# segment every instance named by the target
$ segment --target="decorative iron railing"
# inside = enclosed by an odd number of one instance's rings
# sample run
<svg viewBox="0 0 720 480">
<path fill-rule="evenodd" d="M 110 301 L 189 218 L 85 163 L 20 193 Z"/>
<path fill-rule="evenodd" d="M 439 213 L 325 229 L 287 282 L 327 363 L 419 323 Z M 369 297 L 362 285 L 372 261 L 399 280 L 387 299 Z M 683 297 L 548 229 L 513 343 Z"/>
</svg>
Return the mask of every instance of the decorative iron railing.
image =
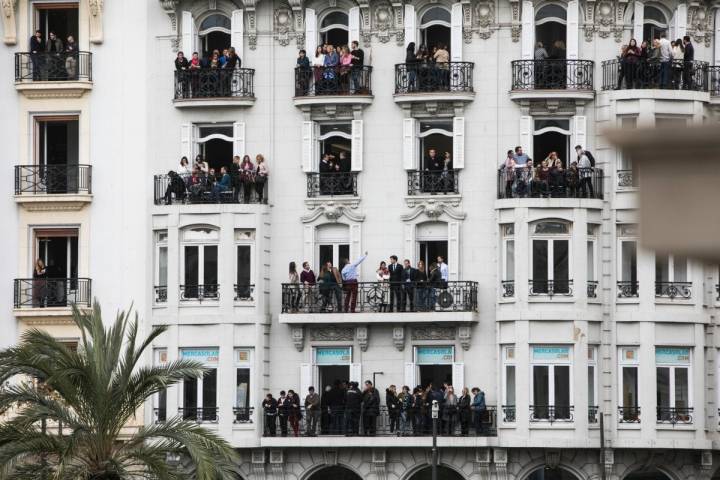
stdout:
<svg viewBox="0 0 720 480">
<path fill-rule="evenodd" d="M 89 307 L 91 303 L 91 279 L 87 278 L 35 278 L 31 279 L 14 279 L 14 308 L 23 308 L 65 307 L 74 304 L 80 306 Z"/>
<path fill-rule="evenodd" d="M 532 296 L 546 295 L 551 297 L 555 295 L 572 296 L 573 294 L 573 279 L 565 280 L 535 280 L 531 279 L 529 282 L 529 295 Z"/>
<path fill-rule="evenodd" d="M 637 187 L 637 177 L 633 170 L 617 170 L 617 186 L 621 188 L 632 188 Z"/>
<path fill-rule="evenodd" d="M 448 63 L 437 63 L 427 64 L 421 63 L 395 64 L 395 94 L 443 92 L 473 92 L 473 76 L 474 62 L 450 62 Z"/>
<path fill-rule="evenodd" d="M 163 423 L 167 421 L 167 408 L 153 408 L 154 423 Z"/>
<path fill-rule="evenodd" d="M 641 423 L 641 407 L 637 406 L 619 406 L 618 409 L 618 423 Z"/>
<path fill-rule="evenodd" d="M 711 96 L 716 96 L 720 95 L 720 66 L 708 66 L 709 76 L 709 90 Z"/>
<path fill-rule="evenodd" d="M 251 284 L 234 284 L 234 302 L 249 302 L 254 300 L 254 293 L 255 285 Z"/>
<path fill-rule="evenodd" d="M 516 405 L 504 405 L 501 407 L 503 414 L 503 423 L 512 423 L 516 422 Z"/>
<path fill-rule="evenodd" d="M 200 423 L 218 423 L 219 419 L 219 407 L 206 407 L 204 408 L 178 408 L 178 413 L 184 420 L 188 420 Z"/>
<path fill-rule="evenodd" d="M 254 407 L 233 407 L 233 413 L 234 417 L 233 422 L 235 424 L 249 424 L 253 423 L 253 419 Z"/>
<path fill-rule="evenodd" d="M 326 284 L 320 283 L 316 285 L 282 284 L 282 313 L 349 313 L 362 312 L 383 313 L 395 311 L 409 312 L 456 311 L 472 312 L 478 309 L 478 283 L 469 281 L 443 281 L 435 283 L 423 282 L 394 283 L 384 282 L 363 282 L 352 284 Z"/>
<path fill-rule="evenodd" d="M 201 284 L 197 285 L 179 285 L 180 297 L 180 301 L 199 301 L 201 302 L 205 300 L 211 301 L 215 301 L 219 300 L 219 284 Z"/>
<path fill-rule="evenodd" d="M 460 170 L 433 171 L 427 170 L 421 170 L 419 171 L 408 171 L 408 195 L 412 196 L 428 194 L 436 195 L 437 194 L 459 194 L 459 176 Z"/>
<path fill-rule="evenodd" d="M 498 169 L 497 184 L 498 199 L 513 198 L 543 197 L 548 198 L 587 198 L 604 199 L 604 174 L 602 168 L 565 168 L 561 169 L 551 168 L 546 172 L 542 172 L 536 167 L 530 168 L 524 165 L 511 170 L 504 168 Z"/>
<path fill-rule="evenodd" d="M 594 424 L 598 423 L 599 419 L 598 421 L 599 407 L 597 406 L 588 406 L 588 423 L 590 424 Z"/>
<path fill-rule="evenodd" d="M 501 282 L 502 292 L 502 297 L 505 298 L 511 298 L 515 296 L 515 284 L 514 280 L 511 280 L 507 281 L 503 281 Z"/>
<path fill-rule="evenodd" d="M 618 292 L 617 294 L 618 298 L 629 298 L 638 297 L 639 293 L 639 282 L 635 281 L 617 281 L 617 288 Z"/>
<path fill-rule="evenodd" d="M 158 304 L 161 303 L 166 303 L 167 301 L 167 287 L 168 286 L 165 285 L 161 286 L 154 286 L 154 303 Z"/>
<path fill-rule="evenodd" d="M 331 173 L 307 173 L 307 198 L 315 198 L 321 196 L 357 196 L 357 182 L 358 172 L 335 172 Z"/>
<path fill-rule="evenodd" d="M 689 407 L 684 408 L 676 407 L 665 407 L 657 406 L 657 424 L 672 424 L 673 426 L 676 424 L 693 424 L 693 408 Z"/>
<path fill-rule="evenodd" d="M 380 406 L 376 416 L 370 416 L 361 408 L 354 409 L 338 406 L 309 413 L 303 406 L 297 409 L 263 409 L 263 436 L 308 436 L 320 435 L 373 436 L 432 436 L 431 408 L 413 408 L 390 415 L 387 406 Z M 463 436 L 471 434 L 488 437 L 497 435 L 497 412 L 495 406 L 488 406 L 483 410 L 475 412 L 468 410 L 446 410 L 441 406 L 438 422 L 438 436 Z M 308 425 L 308 414 L 317 420 L 314 432 Z"/>
<path fill-rule="evenodd" d="M 551 423 L 558 422 L 574 422 L 574 406 L 542 405 L 530 405 L 529 409 L 530 413 L 530 422 L 547 422 Z"/>
<path fill-rule="evenodd" d="M 666 67 L 657 60 L 637 59 L 633 62 L 615 59 L 602 62 L 603 78 L 602 90 L 639 89 L 678 89 L 708 92 L 708 63 L 700 61 L 685 61 L 681 60 L 669 62 Z"/>
<path fill-rule="evenodd" d="M 587 281 L 587 297 L 593 299 L 597 298 L 597 295 L 598 281 Z"/>
<path fill-rule="evenodd" d="M 655 281 L 655 296 L 658 298 L 666 298 L 673 299 L 677 298 L 684 299 L 690 299 L 692 296 L 692 282 L 669 282 L 665 281 L 661 282 Z"/>
<path fill-rule="evenodd" d="M 171 174 L 154 175 L 154 205 L 169 205 L 173 203 L 190 204 L 225 203 L 267 203 L 268 177 L 261 177 L 265 179 L 260 181 L 255 176 L 250 175 L 242 179 L 239 184 L 231 185 L 227 188 L 216 186 L 219 179 L 214 179 L 206 175 L 200 175 L 196 177 L 186 175 L 182 176 L 172 172 Z"/>
<path fill-rule="evenodd" d="M 319 66 L 315 67 L 295 67 L 295 96 L 300 97 L 326 95 L 372 95 L 371 82 L 372 66 Z"/>
<path fill-rule="evenodd" d="M 594 62 L 589 60 L 553 59 L 543 60 L 517 60 L 512 62 L 512 90 L 518 91 L 527 90 L 575 90 L 590 91 L 594 90 L 593 82 Z"/>
<path fill-rule="evenodd" d="M 174 96 L 175 100 L 198 99 L 225 98 L 241 97 L 254 98 L 254 69 L 240 68 L 233 69 L 211 68 L 202 68 L 191 70 L 175 70 L 174 75 Z"/>
<path fill-rule="evenodd" d="M 92 52 L 81 51 L 80 52 L 62 53 L 41 52 L 37 53 L 23 52 L 15 53 L 15 82 L 36 81 L 92 81 Z"/>
<path fill-rule="evenodd" d="M 15 165 L 15 195 L 50 194 L 66 194 L 91 193 L 92 165 Z"/>
</svg>

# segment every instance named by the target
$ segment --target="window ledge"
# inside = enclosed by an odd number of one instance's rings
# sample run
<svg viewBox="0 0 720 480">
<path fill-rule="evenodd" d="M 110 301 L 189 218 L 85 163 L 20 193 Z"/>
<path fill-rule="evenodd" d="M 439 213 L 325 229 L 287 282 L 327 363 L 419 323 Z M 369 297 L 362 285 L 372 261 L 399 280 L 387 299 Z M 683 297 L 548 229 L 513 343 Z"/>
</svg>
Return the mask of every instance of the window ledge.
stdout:
<svg viewBox="0 0 720 480">
<path fill-rule="evenodd" d="M 196 307 L 217 307 L 220 305 L 220 301 L 217 299 L 207 299 L 202 301 L 194 301 L 186 300 L 179 302 L 178 306 L 179 308 Z"/>
<path fill-rule="evenodd" d="M 436 311 L 432 312 L 397 312 L 375 313 L 320 313 L 314 314 L 292 313 L 280 313 L 278 323 L 285 324 L 395 324 L 412 323 L 416 324 L 451 323 L 465 323 L 478 321 L 478 314 L 474 312 Z"/>
<path fill-rule="evenodd" d="M 576 302 L 576 298 L 573 296 L 566 296 L 556 295 L 552 296 L 544 295 L 537 295 L 535 296 L 528 297 L 528 303 L 572 303 Z"/>
<path fill-rule="evenodd" d="M 501 304 L 515 304 L 517 300 L 516 299 L 515 297 L 499 297 L 498 299 L 498 303 Z"/>
<path fill-rule="evenodd" d="M 23 206 L 27 211 L 76 211 L 80 210 L 86 205 L 92 202 L 93 194 L 16 194 L 14 197 L 16 203 Z"/>
<path fill-rule="evenodd" d="M 302 107 L 322 105 L 371 105 L 375 96 L 371 95 L 347 94 L 349 95 L 328 95 L 306 96 L 293 97 L 293 104 L 297 107 Z"/>
<path fill-rule="evenodd" d="M 84 93 L 91 90 L 93 86 L 92 81 L 32 81 L 30 82 L 15 82 L 16 90 L 20 92 L 28 98 L 78 98 L 84 95 Z"/>
<path fill-rule="evenodd" d="M 696 301 L 692 298 L 688 299 L 677 299 L 673 300 L 668 298 L 659 298 L 655 297 L 655 305 L 675 305 L 694 306 Z"/>
<path fill-rule="evenodd" d="M 547 100 L 558 99 L 556 100 L 566 99 L 583 100 L 587 102 L 592 101 L 595 96 L 594 90 L 562 89 L 530 89 L 526 90 L 510 90 L 509 95 L 511 100 L 515 101 L 530 100 Z"/>
<path fill-rule="evenodd" d="M 693 424 L 675 424 L 674 426 L 671 424 L 662 424 L 658 423 L 656 426 L 656 430 L 665 431 L 692 431 L 696 430 L 696 426 Z"/>
<path fill-rule="evenodd" d="M 617 298 L 616 300 L 616 304 L 621 305 L 635 305 L 640 303 L 640 301 L 639 297 L 630 297 L 628 298 Z"/>
<path fill-rule="evenodd" d="M 461 92 L 439 91 L 437 92 L 418 92 L 394 94 L 393 97 L 396 104 L 414 103 L 435 102 L 451 101 L 454 102 L 464 102 L 468 103 L 474 100 L 475 96 L 475 92 Z"/>
<path fill-rule="evenodd" d="M 254 96 L 252 97 L 231 97 L 209 98 L 183 99 L 174 99 L 173 103 L 176 108 L 193 108 L 216 107 L 249 107 L 253 106 L 256 100 Z"/>
<path fill-rule="evenodd" d="M 618 423 L 617 428 L 619 430 L 641 430 L 641 424 L 639 423 Z"/>
<path fill-rule="evenodd" d="M 548 422 L 531 422 L 529 426 L 529 430 L 571 430 L 575 429 L 575 422 L 553 422 L 552 424 Z"/>
</svg>

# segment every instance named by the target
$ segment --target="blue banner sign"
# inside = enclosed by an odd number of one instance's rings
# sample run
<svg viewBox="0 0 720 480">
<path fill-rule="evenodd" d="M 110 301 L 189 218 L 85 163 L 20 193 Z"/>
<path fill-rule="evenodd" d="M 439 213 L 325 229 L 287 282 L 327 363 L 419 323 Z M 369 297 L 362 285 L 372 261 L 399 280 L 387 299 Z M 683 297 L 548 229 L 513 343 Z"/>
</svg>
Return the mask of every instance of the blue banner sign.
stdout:
<svg viewBox="0 0 720 480">
<path fill-rule="evenodd" d="M 352 362 L 352 352 L 351 347 L 331 347 L 325 348 L 315 348 L 315 363 L 318 365 L 326 365 L 349 364 Z"/>
<path fill-rule="evenodd" d="M 570 346 L 535 346 L 533 349 L 533 360 L 548 361 L 569 361 L 570 357 Z"/>
<path fill-rule="evenodd" d="M 452 346 L 446 347 L 416 347 L 416 358 L 415 360 L 417 364 L 452 364 L 454 360 L 454 350 Z"/>
<path fill-rule="evenodd" d="M 690 364 L 690 348 L 661 347 L 656 347 L 656 364 Z"/>
<path fill-rule="evenodd" d="M 180 350 L 180 357 L 185 360 L 190 360 L 199 362 L 205 365 L 214 365 L 218 364 L 219 358 L 219 349 L 215 348 L 185 348 Z"/>
</svg>

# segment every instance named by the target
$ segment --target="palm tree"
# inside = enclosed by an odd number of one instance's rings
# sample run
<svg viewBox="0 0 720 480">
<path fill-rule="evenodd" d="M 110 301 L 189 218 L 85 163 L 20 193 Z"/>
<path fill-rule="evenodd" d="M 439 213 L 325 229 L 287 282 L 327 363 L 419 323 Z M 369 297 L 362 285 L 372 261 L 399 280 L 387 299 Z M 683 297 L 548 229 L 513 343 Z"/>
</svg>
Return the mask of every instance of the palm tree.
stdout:
<svg viewBox="0 0 720 480">
<path fill-rule="evenodd" d="M 129 312 L 119 312 L 113 325 L 106 329 L 103 324 L 99 305 L 96 301 L 91 312 L 83 313 L 73 306 L 73 319 L 80 331 L 81 338 L 77 349 L 70 348 L 47 333 L 36 329 L 25 331 L 19 344 L 0 353 L 0 401 L 0 479 L 105 480 L 141 479 L 170 480 L 189 478 L 204 480 L 233 477 L 235 457 L 233 450 L 222 438 L 197 424 L 177 417 L 164 422 L 141 427 L 134 433 L 121 437 L 121 431 L 148 399 L 186 377 L 201 377 L 205 371 L 199 363 L 183 360 L 156 366 L 144 366 L 143 360 L 153 341 L 165 331 L 167 327 L 154 327 L 145 340 L 138 339 L 138 316 L 131 320 Z M 184 467 L 169 459 L 185 458 Z M 47 428 L 48 425 L 62 425 L 62 428 Z"/>
</svg>

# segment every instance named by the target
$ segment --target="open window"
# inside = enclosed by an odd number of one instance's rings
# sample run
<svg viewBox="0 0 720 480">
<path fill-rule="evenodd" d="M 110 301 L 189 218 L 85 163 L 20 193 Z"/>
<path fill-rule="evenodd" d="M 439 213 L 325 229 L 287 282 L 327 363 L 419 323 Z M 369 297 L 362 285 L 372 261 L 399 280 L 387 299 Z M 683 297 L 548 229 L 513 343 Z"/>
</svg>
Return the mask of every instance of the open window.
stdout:
<svg viewBox="0 0 720 480">
<path fill-rule="evenodd" d="M 540 165 L 540 162 L 548 158 L 551 152 L 556 152 L 558 157 L 566 168 L 570 163 L 569 159 L 571 132 L 569 119 L 537 118 L 534 121 L 533 152 L 535 166 Z"/>
<path fill-rule="evenodd" d="M 420 32 L 420 43 L 428 48 L 429 53 L 435 48 L 442 46 L 449 50 L 451 42 L 451 12 L 442 6 L 432 6 L 421 15 L 419 28 Z"/>
<path fill-rule="evenodd" d="M 65 45 L 68 35 L 72 35 L 77 43 L 78 40 L 79 26 L 78 2 L 68 1 L 63 1 L 59 2 L 32 2 L 34 30 L 40 30 L 44 40 L 47 40 L 50 32 L 53 32 Z"/>
<path fill-rule="evenodd" d="M 516 376 L 515 345 L 502 346 L 502 362 L 503 366 L 502 377 L 502 398 L 503 420 L 506 423 L 514 423 L 516 420 Z"/>
<path fill-rule="evenodd" d="M 515 296 L 515 253 L 514 230 L 514 224 L 505 224 L 500 226 L 502 237 L 502 263 L 501 271 L 502 285 L 502 296 L 507 298 Z"/>
<path fill-rule="evenodd" d="M 692 384 L 691 353 L 690 348 L 676 347 L 656 347 L 656 384 L 657 406 L 657 423 L 690 423 L 692 408 Z"/>
<path fill-rule="evenodd" d="M 339 46 L 349 45 L 349 17 L 346 12 L 338 11 L 331 11 L 321 18 L 319 32 L 322 43 L 331 45 L 336 47 Z"/>
<path fill-rule="evenodd" d="M 251 387 L 253 352 L 252 348 L 237 348 L 234 350 L 235 370 L 235 392 L 234 415 L 234 423 L 244 423 L 251 421 L 252 405 L 252 401 L 253 397 Z"/>
<path fill-rule="evenodd" d="M 316 238 L 318 265 L 319 272 L 325 264 L 329 262 L 338 269 L 341 259 L 346 259 L 350 258 L 350 247 L 349 226 L 341 224 L 328 224 L 317 227 L 316 232 Z"/>
<path fill-rule="evenodd" d="M 252 301 L 254 297 L 254 284 L 253 265 L 255 242 L 255 230 L 251 229 L 235 229 L 235 236 L 236 260 L 236 279 L 234 287 L 235 293 L 234 301 L 238 302 L 247 301 Z"/>
<path fill-rule="evenodd" d="M 155 247 L 154 256 L 155 261 L 154 270 L 154 303 L 167 303 L 168 273 L 168 235 L 167 230 L 158 230 L 154 232 Z"/>
<path fill-rule="evenodd" d="M 181 300 L 199 300 L 210 299 L 217 300 L 219 295 L 218 274 L 218 254 L 219 230 L 213 227 L 196 226 L 198 227 L 188 227 L 182 230 L 182 249 L 181 276 L 183 283 L 180 288 Z"/>
<path fill-rule="evenodd" d="M 535 15 L 535 34 L 536 48 L 542 44 L 551 59 L 564 59 L 567 55 L 566 50 L 568 17 L 568 13 L 564 6 L 553 3 L 549 3 L 538 9 Z"/>
<path fill-rule="evenodd" d="M 638 296 L 638 271 L 637 266 L 638 244 L 638 233 L 637 226 L 633 224 L 622 224 L 618 226 L 618 250 L 620 254 L 620 258 L 618 262 L 618 298 L 630 298 Z"/>
<path fill-rule="evenodd" d="M 655 6 L 649 5 L 645 5 L 643 9 L 643 40 L 650 42 L 656 38 L 660 38 L 661 35 L 667 33 L 668 29 L 668 20 L 664 12 Z M 639 39 L 637 43 L 641 43 Z"/>
<path fill-rule="evenodd" d="M 167 406 L 167 389 L 164 389 L 153 396 L 154 421 L 157 423 L 161 423 L 166 422 L 168 417 Z M 155 366 L 165 366 L 168 362 L 167 348 L 156 348 L 153 352 L 153 362 Z"/>
<path fill-rule="evenodd" d="M 531 241 L 532 248 L 531 253 L 531 268 L 532 276 L 530 282 L 530 295 L 544 294 L 549 295 L 559 294 L 564 295 L 572 295 L 570 272 L 570 224 L 564 221 L 554 220 L 535 223 L 531 227 L 532 236 Z"/>
<path fill-rule="evenodd" d="M 231 47 L 231 35 L 232 27 L 230 18 L 220 13 L 213 13 L 202 20 L 200 24 L 198 33 L 203 57 L 208 58 L 214 50 L 218 50 L 222 54 L 223 50 Z M 185 55 L 189 58 L 192 52 L 185 52 Z"/>
<path fill-rule="evenodd" d="M 232 162 L 233 154 L 234 129 L 232 125 L 198 125 L 197 130 L 198 136 L 197 141 L 197 151 L 203 158 L 207 162 L 210 169 L 214 169 L 217 175 L 223 166 L 229 169 Z"/>
<path fill-rule="evenodd" d="M 429 274 L 432 265 L 437 263 L 438 256 L 444 257 L 445 263 L 449 264 L 448 253 L 448 225 L 444 222 L 425 222 L 416 226 L 417 258 L 424 263 L 426 271 Z"/>
<path fill-rule="evenodd" d="M 38 168 L 38 185 L 44 186 L 47 193 L 77 193 L 81 188 L 86 189 L 88 180 L 85 176 L 86 171 L 81 175 L 79 163 L 79 120 L 77 116 L 71 115 L 67 116 L 34 116 L 34 161 Z"/>
</svg>

